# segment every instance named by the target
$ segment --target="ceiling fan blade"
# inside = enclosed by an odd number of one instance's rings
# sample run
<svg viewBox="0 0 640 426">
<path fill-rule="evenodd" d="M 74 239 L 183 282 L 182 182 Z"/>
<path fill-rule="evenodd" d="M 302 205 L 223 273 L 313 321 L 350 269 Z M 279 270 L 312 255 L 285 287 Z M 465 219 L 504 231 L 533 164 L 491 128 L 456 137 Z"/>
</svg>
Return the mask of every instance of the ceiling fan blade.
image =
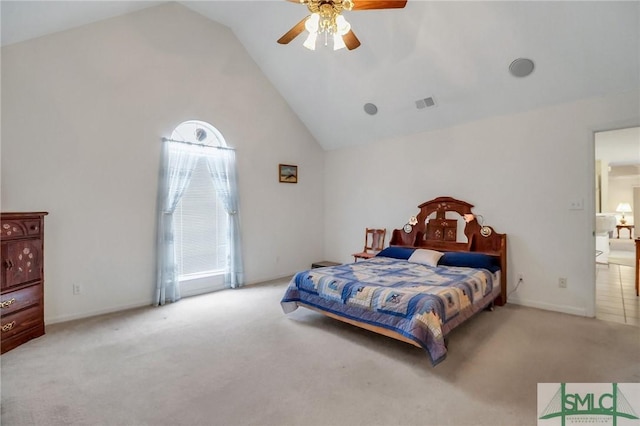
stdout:
<svg viewBox="0 0 640 426">
<path fill-rule="evenodd" d="M 404 8 L 408 0 L 354 0 L 354 5 L 352 10 L 364 10 L 381 9 L 385 9 Z"/>
<path fill-rule="evenodd" d="M 293 27 L 279 39 L 276 41 L 280 44 L 287 44 L 300 34 L 301 32 L 305 30 L 305 23 L 309 16 L 307 16 L 298 23 Z"/>
<path fill-rule="evenodd" d="M 361 44 L 358 38 L 357 38 L 352 30 L 349 31 L 349 32 L 342 37 L 348 50 L 353 50 L 360 46 Z"/>
</svg>

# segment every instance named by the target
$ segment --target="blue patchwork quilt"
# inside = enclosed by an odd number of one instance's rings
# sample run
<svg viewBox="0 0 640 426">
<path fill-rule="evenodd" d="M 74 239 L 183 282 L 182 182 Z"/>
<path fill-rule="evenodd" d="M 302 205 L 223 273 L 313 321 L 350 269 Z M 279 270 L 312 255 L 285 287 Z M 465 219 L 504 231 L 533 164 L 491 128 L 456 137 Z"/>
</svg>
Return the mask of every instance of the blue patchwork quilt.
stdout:
<svg viewBox="0 0 640 426">
<path fill-rule="evenodd" d="M 280 303 L 285 313 L 292 312 L 301 304 L 343 317 L 394 331 L 417 343 L 426 350 L 434 366 L 447 356 L 444 336 L 462 322 L 484 308 L 500 294 L 499 275 L 483 269 L 443 266 L 434 267 L 386 257 L 376 257 L 369 260 L 332 267 L 318 268 L 297 273 L 291 281 Z"/>
</svg>

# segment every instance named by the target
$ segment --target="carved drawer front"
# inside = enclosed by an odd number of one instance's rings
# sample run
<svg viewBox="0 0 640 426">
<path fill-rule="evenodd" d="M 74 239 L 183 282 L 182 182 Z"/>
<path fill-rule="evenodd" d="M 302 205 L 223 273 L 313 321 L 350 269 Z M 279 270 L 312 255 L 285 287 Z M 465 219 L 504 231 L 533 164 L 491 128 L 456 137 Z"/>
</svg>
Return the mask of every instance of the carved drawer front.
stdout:
<svg viewBox="0 0 640 426">
<path fill-rule="evenodd" d="M 42 313 L 39 306 L 34 306 L 32 307 L 5 317 L 3 315 L 1 322 L 1 336 L 3 340 L 34 327 L 42 325 Z"/>
<path fill-rule="evenodd" d="M 14 220 L 3 220 L 0 226 L 0 238 L 3 240 L 22 238 L 29 236 L 37 236 L 41 230 L 41 221 L 38 219 L 16 219 Z"/>
<path fill-rule="evenodd" d="M 41 304 L 42 300 L 42 289 L 41 285 L 37 284 L 27 288 L 3 294 L 0 298 L 0 315 L 3 317 L 27 307 Z"/>
<path fill-rule="evenodd" d="M 26 229 L 27 235 L 38 235 L 40 232 L 40 220 L 25 220 L 24 223 Z"/>
<path fill-rule="evenodd" d="M 13 220 L 9 221 L 3 221 L 0 227 L 0 238 L 4 240 L 23 237 L 27 234 L 26 228 L 23 221 L 19 220 Z"/>
<path fill-rule="evenodd" d="M 2 246 L 2 290 L 15 286 L 38 280 L 41 278 L 42 262 L 42 241 L 39 239 L 25 240 L 14 241 L 7 243 Z"/>
</svg>

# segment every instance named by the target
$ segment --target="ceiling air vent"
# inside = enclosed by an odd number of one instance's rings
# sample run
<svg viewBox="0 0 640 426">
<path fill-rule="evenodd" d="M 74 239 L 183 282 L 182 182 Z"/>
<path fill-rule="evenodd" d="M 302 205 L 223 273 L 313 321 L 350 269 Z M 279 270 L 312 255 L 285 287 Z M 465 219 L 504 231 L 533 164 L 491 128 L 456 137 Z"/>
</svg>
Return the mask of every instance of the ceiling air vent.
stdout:
<svg viewBox="0 0 640 426">
<path fill-rule="evenodd" d="M 415 101 L 417 109 L 422 109 L 426 108 L 435 107 L 436 105 L 435 101 L 433 97 L 429 97 Z"/>
</svg>

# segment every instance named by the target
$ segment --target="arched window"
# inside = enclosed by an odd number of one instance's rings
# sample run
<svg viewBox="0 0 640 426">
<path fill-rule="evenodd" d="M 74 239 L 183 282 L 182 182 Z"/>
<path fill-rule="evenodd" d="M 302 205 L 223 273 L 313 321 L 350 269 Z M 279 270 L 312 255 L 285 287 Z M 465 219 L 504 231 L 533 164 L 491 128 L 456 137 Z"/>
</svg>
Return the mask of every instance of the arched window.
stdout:
<svg viewBox="0 0 640 426">
<path fill-rule="evenodd" d="M 179 300 L 181 294 L 191 295 L 228 287 L 236 287 L 242 284 L 242 264 L 240 256 L 240 245 L 235 163 L 235 151 L 228 147 L 220 132 L 208 123 L 194 120 L 184 122 L 175 128 L 170 139 L 164 140 L 159 194 L 158 247 L 158 285 L 157 304 Z"/>
<path fill-rule="evenodd" d="M 202 121 L 194 120 L 190 120 L 180 124 L 172 131 L 171 140 L 176 141 L 180 141 L 214 147 L 228 147 L 221 133 L 214 127 L 210 124 Z"/>
</svg>

